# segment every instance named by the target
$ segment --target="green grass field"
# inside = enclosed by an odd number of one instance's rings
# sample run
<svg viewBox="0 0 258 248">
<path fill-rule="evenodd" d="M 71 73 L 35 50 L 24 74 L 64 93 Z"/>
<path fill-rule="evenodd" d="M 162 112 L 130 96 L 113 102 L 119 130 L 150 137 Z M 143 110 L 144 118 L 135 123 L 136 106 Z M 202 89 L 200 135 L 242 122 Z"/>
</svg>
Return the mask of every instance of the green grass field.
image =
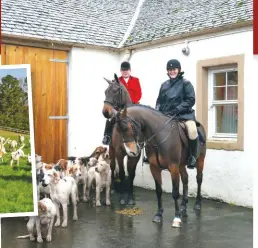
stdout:
<svg viewBox="0 0 258 248">
<path fill-rule="evenodd" d="M 10 213 L 34 212 L 33 197 L 33 190 L 31 170 L 31 165 L 27 163 L 27 158 L 20 158 L 20 163 L 18 167 L 14 161 L 13 167 L 12 169 L 10 165 L 11 157 L 11 151 L 8 150 L 8 146 L 6 143 L 5 148 L 7 152 L 3 157 L 5 162 L 0 161 L 0 214 Z M 5 138 L 9 138 L 18 142 L 18 136 L 19 134 L 6 131 L 0 130 L 0 136 Z M 24 135 L 25 139 L 25 146 L 23 149 L 25 155 L 31 154 L 30 153 L 29 135 Z M 17 149 L 22 145 L 18 145 Z"/>
</svg>

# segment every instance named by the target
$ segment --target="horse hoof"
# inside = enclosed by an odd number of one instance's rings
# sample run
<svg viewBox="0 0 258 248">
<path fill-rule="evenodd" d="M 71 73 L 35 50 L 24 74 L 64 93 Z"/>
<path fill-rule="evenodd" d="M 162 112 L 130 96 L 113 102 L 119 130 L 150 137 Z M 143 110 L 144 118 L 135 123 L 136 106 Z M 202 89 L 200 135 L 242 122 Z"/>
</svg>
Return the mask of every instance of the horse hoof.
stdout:
<svg viewBox="0 0 258 248">
<path fill-rule="evenodd" d="M 121 199 L 120 202 L 121 205 L 125 205 L 125 200 L 123 199 Z"/>
<path fill-rule="evenodd" d="M 181 226 L 181 219 L 177 217 L 175 217 L 171 226 L 172 227 L 176 228 L 180 228 Z"/>
<path fill-rule="evenodd" d="M 201 209 L 201 204 L 195 204 L 194 208 L 196 211 L 200 211 Z"/>
<path fill-rule="evenodd" d="M 157 223 L 161 223 L 162 221 L 162 216 L 156 215 L 155 215 L 153 219 L 153 222 Z"/>
</svg>

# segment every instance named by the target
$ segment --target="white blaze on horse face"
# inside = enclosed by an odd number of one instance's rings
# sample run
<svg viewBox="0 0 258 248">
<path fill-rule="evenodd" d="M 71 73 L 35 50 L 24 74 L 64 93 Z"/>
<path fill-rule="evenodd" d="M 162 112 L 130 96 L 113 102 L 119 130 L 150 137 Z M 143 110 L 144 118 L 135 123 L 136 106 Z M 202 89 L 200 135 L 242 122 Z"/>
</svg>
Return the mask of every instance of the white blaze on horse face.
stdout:
<svg viewBox="0 0 258 248">
<path fill-rule="evenodd" d="M 111 108 L 111 115 L 110 120 L 114 117 L 116 116 L 117 112 L 114 108 Z"/>
<path fill-rule="evenodd" d="M 137 145 L 136 142 L 129 142 L 127 143 L 123 143 L 124 145 L 124 147 L 128 156 L 133 157 L 137 157 L 139 154 L 139 150 Z"/>
</svg>

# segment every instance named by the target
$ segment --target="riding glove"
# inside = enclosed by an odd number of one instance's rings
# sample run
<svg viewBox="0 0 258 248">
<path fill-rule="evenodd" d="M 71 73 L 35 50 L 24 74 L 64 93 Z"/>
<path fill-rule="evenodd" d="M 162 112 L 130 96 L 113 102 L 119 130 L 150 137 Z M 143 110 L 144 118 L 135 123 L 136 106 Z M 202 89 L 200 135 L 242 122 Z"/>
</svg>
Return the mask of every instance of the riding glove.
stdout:
<svg viewBox="0 0 258 248">
<path fill-rule="evenodd" d="M 176 108 L 174 109 L 169 113 L 173 116 L 174 114 L 175 116 L 179 115 L 179 110 Z"/>
</svg>

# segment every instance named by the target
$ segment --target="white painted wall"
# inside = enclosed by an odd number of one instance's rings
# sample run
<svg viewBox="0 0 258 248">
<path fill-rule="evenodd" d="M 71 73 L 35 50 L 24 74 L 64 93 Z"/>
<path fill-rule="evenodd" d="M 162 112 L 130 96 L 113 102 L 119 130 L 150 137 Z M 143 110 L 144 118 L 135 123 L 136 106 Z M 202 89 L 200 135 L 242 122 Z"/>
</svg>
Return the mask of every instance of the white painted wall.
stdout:
<svg viewBox="0 0 258 248">
<path fill-rule="evenodd" d="M 161 83 L 167 79 L 166 72 L 166 64 L 169 59 L 176 58 L 180 60 L 186 77 L 196 86 L 196 63 L 198 60 L 240 54 L 245 54 L 245 72 L 244 79 L 245 101 L 244 116 L 245 120 L 244 125 L 244 152 L 236 151 L 208 150 L 205 165 L 202 192 L 203 196 L 220 199 L 227 202 L 239 205 L 253 207 L 253 196 L 252 173 L 253 166 L 258 165 L 256 156 L 254 156 L 256 147 L 253 143 L 257 134 L 253 132 L 254 100 L 250 96 L 255 92 L 258 93 L 258 85 L 254 77 L 254 68 L 258 69 L 258 61 L 254 59 L 252 51 L 253 45 L 252 31 L 246 32 L 191 42 L 189 43 L 190 55 L 186 56 L 182 54 L 181 50 L 184 44 L 169 44 L 165 47 L 142 51 L 135 51 L 130 61 L 133 69 L 133 75 L 139 77 L 143 90 L 142 103 L 154 106 L 156 101 Z M 136 174 L 135 185 L 147 188 L 155 189 L 154 182 L 149 170 L 149 166 L 145 164 L 143 168 L 139 163 Z M 196 177 L 196 172 L 192 170 L 188 170 L 189 174 L 189 195 L 196 195 L 197 188 Z M 168 172 L 163 172 L 163 190 L 167 192 L 172 192 L 172 183 Z"/>
<path fill-rule="evenodd" d="M 245 54 L 245 97 L 244 152 L 216 150 L 208 150 L 205 165 L 202 191 L 203 196 L 220 199 L 227 202 L 245 206 L 253 207 L 252 195 L 253 197 L 252 172 L 253 166 L 257 165 L 257 161 L 254 155 L 256 147 L 252 142 L 254 142 L 253 123 L 254 102 L 250 96 L 258 91 L 258 85 L 254 77 L 253 68 L 258 68 L 258 61 L 252 56 L 252 31 L 190 42 L 189 45 L 191 52 L 189 56 L 185 56 L 180 52 L 184 44 L 167 44 L 167 46 L 143 51 L 136 50 L 131 57 L 132 75 L 139 77 L 143 92 L 141 103 L 155 106 L 156 100 L 161 83 L 167 79 L 166 72 L 166 64 L 169 59 L 176 58 L 180 60 L 187 79 L 191 81 L 195 88 L 196 82 L 196 62 L 201 59 L 206 59 L 230 55 Z M 101 143 L 105 121 L 101 113 L 104 97 L 104 91 L 107 86 L 103 76 L 112 78 L 114 72 L 119 73 L 119 65 L 126 55 L 102 51 L 73 48 L 71 53 L 69 83 L 69 155 L 79 156 L 90 154 L 95 147 Z M 154 183 L 147 164 L 143 168 L 139 162 L 134 185 L 154 189 Z M 195 172 L 189 170 L 189 195 L 195 195 L 197 188 L 195 176 Z M 163 188 L 167 193 L 172 191 L 171 180 L 168 172 L 163 172 Z"/>
<path fill-rule="evenodd" d="M 70 53 L 68 102 L 69 110 L 68 139 L 68 156 L 83 156 L 90 155 L 95 148 L 100 145 L 103 137 L 105 122 L 102 112 L 103 102 L 105 98 L 104 92 L 108 85 L 108 83 L 102 78 L 105 77 L 113 80 L 114 73 L 119 73 L 119 57 L 116 53 L 100 50 L 93 50 L 77 48 L 73 48 Z"/>
</svg>

